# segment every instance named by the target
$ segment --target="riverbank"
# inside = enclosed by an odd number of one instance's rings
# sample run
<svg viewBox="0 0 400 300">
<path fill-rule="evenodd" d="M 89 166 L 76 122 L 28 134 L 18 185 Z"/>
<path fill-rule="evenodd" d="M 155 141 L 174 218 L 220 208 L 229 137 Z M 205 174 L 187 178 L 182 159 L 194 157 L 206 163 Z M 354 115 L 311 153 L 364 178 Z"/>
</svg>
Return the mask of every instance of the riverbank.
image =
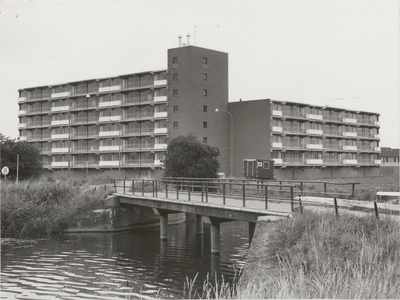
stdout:
<svg viewBox="0 0 400 300">
<path fill-rule="evenodd" d="M 76 182 L 64 180 L 55 180 L 51 181 L 29 181 L 16 183 L 12 182 L 2 182 L 1 191 L 1 238 L 24 238 L 37 237 L 61 231 L 68 226 L 68 222 L 77 214 L 98 203 L 104 199 L 113 191 L 102 188 L 93 188 L 87 184 L 77 184 Z"/>
<path fill-rule="evenodd" d="M 262 221 L 258 222 L 244 270 L 235 297 L 243 299 L 290 298 L 294 299 L 303 298 L 357 298 L 369 299 L 373 298 L 396 299 L 400 298 L 400 271 L 399 256 L 400 226 L 398 220 L 384 217 L 378 221 L 373 215 L 361 216 L 346 214 L 336 217 L 334 213 L 306 211 L 302 214 L 297 214 L 293 219 L 276 222 L 270 222 Z"/>
</svg>

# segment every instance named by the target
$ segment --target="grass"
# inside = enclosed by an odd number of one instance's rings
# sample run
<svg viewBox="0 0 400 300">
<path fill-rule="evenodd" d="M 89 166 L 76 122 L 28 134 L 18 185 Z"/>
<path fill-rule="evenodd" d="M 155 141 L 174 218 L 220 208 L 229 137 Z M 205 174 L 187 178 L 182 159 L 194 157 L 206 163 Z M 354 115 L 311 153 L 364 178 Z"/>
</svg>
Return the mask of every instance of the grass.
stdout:
<svg viewBox="0 0 400 300">
<path fill-rule="evenodd" d="M 267 246 L 260 250 L 255 260 L 255 265 L 245 265 L 246 280 L 239 279 L 229 284 L 223 280 L 213 282 L 207 277 L 200 292 L 193 288 L 196 278 L 187 281 L 185 285 L 185 297 L 189 299 L 275 299 L 326 298 L 347 299 L 351 298 L 364 299 L 400 299 L 400 267 L 399 260 L 400 226 L 398 220 L 387 218 L 377 220 L 372 216 L 362 217 L 348 214 L 337 217 L 332 213 L 306 211 L 302 214 L 298 214 L 293 218 L 275 224 L 271 231 L 271 223 L 265 225 L 263 237 L 268 238 Z M 271 232 L 265 236 L 265 231 Z"/>
<path fill-rule="evenodd" d="M 48 181 L 28 181 L 16 183 L 12 182 L 2 182 L 1 191 L 1 236 L 11 238 L 21 238 L 36 237 L 61 231 L 67 224 L 69 218 L 78 212 L 104 199 L 111 191 L 107 191 L 103 189 L 93 189 L 88 184 L 80 186 L 77 182 L 65 180 L 50 180 Z"/>
<path fill-rule="evenodd" d="M 388 218 L 378 220 L 371 216 L 360 217 L 353 215 L 341 215 L 338 219 L 333 213 L 304 211 L 305 213 L 297 215 L 292 219 L 283 221 L 274 233 L 269 236 L 270 242 L 265 253 L 273 269 L 261 278 L 255 279 L 238 289 L 237 297 L 254 299 L 277 298 L 347 298 L 370 299 L 374 298 L 395 299 L 400 298 L 400 274 L 399 255 L 400 227 L 398 221 Z"/>
</svg>

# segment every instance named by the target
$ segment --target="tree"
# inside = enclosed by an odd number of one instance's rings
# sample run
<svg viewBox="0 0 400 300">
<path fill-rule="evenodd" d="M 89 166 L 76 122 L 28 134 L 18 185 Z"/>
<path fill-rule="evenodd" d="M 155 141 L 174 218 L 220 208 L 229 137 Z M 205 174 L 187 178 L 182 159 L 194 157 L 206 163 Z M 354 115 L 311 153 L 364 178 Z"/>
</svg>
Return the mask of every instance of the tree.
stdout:
<svg viewBox="0 0 400 300">
<path fill-rule="evenodd" d="M 17 153 L 19 157 L 19 167 L 18 178 L 22 180 L 27 179 L 36 178 L 40 176 L 42 168 L 40 152 L 33 144 L 23 141 L 16 141 L 15 139 L 11 139 L 5 136 L 0 133 L 1 151 L 1 159 L 0 163 L 1 167 L 7 166 L 9 169 L 9 174 L 7 175 L 7 179 L 15 179 L 17 174 Z M 4 178 L 3 174 L 1 178 Z"/>
<path fill-rule="evenodd" d="M 165 167 L 164 176 L 169 177 L 179 177 L 202 178 L 214 178 L 218 177 L 218 172 L 220 168 L 220 164 L 217 158 L 220 154 L 219 149 L 199 142 L 192 134 L 185 136 L 179 136 L 171 140 L 168 144 L 165 162 Z"/>
</svg>

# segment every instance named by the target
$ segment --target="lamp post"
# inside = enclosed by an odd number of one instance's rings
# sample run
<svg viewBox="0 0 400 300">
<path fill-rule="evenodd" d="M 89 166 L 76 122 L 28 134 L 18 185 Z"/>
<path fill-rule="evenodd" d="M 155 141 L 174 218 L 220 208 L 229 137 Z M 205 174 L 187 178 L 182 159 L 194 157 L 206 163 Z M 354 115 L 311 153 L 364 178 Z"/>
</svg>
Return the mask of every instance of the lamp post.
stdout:
<svg viewBox="0 0 400 300">
<path fill-rule="evenodd" d="M 215 112 L 219 112 L 221 111 L 226 113 L 229 114 L 229 115 L 231 119 L 231 128 L 230 145 L 231 143 L 230 150 L 230 162 L 231 160 L 230 167 L 230 176 L 233 177 L 233 117 L 231 113 L 225 110 L 220 108 L 216 108 L 215 111 Z"/>
<path fill-rule="evenodd" d="M 71 156 L 71 130 L 70 126 L 71 120 L 70 121 L 71 109 L 72 105 L 75 101 L 77 99 L 72 99 L 71 103 L 69 104 L 68 113 L 68 179 L 70 179 L 70 174 Z M 88 94 L 87 93 L 86 98 L 90 98 L 90 95 Z"/>
</svg>

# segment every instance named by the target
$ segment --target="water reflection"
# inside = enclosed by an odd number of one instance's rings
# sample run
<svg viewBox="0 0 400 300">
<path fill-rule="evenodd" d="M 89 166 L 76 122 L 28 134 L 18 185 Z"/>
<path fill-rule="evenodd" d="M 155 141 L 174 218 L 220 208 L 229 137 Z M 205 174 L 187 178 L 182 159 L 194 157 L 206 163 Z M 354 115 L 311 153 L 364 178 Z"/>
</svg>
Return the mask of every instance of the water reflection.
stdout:
<svg viewBox="0 0 400 300">
<path fill-rule="evenodd" d="M 235 266 L 243 265 L 248 251 L 248 224 L 243 222 L 221 223 L 220 255 L 212 255 L 210 247 L 210 234 L 209 225 L 204 225 L 204 235 L 196 235 L 195 222 L 169 226 L 168 239 L 162 242 L 159 238 L 159 228 L 153 228 L 117 233 L 89 233 L 56 235 L 47 240 L 38 240 L 36 244 L 28 244 L 21 247 L 2 246 L 2 256 L 1 299 L 123 299 L 128 298 L 135 299 L 146 296 L 165 298 L 182 298 L 186 276 L 191 280 L 198 272 L 197 286 L 200 287 L 207 273 L 223 274 L 225 279 L 232 280 Z"/>
</svg>

